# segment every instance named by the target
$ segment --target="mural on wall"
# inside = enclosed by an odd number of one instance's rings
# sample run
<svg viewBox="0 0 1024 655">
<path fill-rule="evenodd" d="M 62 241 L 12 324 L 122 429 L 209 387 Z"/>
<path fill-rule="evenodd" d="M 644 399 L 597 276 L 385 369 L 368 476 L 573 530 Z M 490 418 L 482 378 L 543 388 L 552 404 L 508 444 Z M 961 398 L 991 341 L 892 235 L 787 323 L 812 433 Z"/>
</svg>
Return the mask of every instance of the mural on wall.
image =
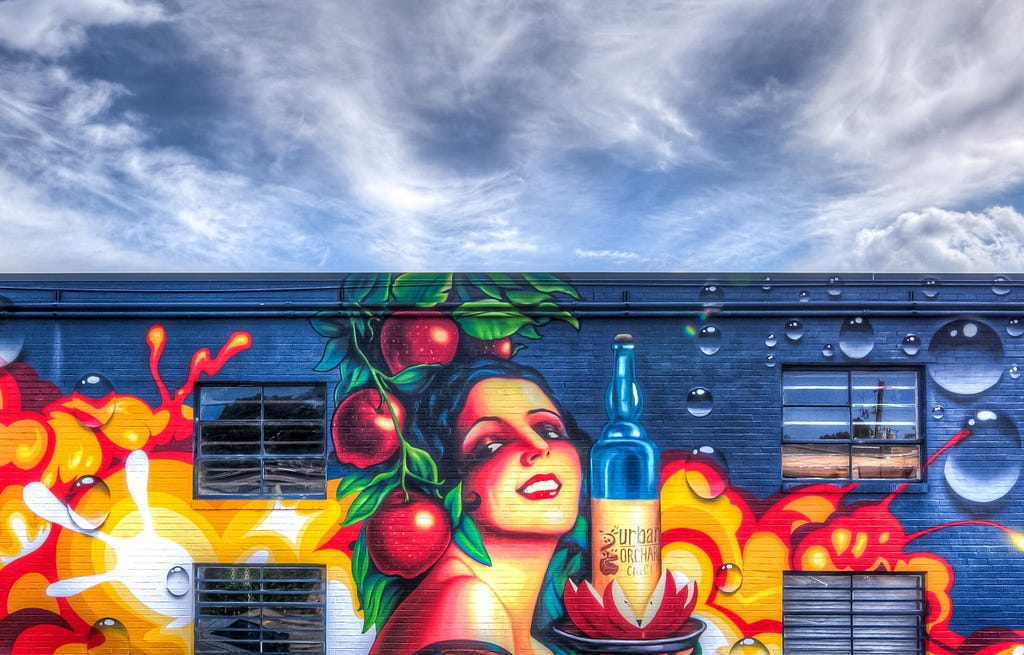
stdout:
<svg viewBox="0 0 1024 655">
<path fill-rule="evenodd" d="M 581 327 L 567 307 L 578 292 L 556 276 L 382 275 L 349 277 L 344 292 L 355 312 L 323 312 L 311 320 L 326 347 L 314 370 L 336 381 L 330 431 L 338 473 L 328 484 L 328 503 L 236 501 L 231 510 L 211 511 L 192 499 L 192 409 L 187 403 L 200 376 L 217 376 L 240 352 L 258 345 L 242 323 L 216 353 L 201 347 L 189 363 L 161 361 L 167 339 L 189 339 L 155 324 L 143 335 L 151 354 L 147 364 L 161 401 L 153 405 L 113 388 L 101 375 L 88 374 L 70 391 L 40 379 L 15 338 L 0 334 L 0 596 L 0 654 L 187 653 L 192 649 L 193 567 L 196 562 L 321 564 L 328 570 L 328 653 L 409 653 L 438 643 L 462 652 L 575 653 L 586 644 L 667 640 L 666 651 L 724 655 L 782 653 L 780 570 L 926 572 L 928 653 L 939 655 L 1022 655 L 1024 630 L 993 627 L 966 636 L 951 629 L 954 568 L 938 554 L 914 548 L 918 538 L 954 525 L 1001 531 L 1023 551 L 1024 539 L 1009 526 L 971 517 L 909 532 L 891 508 L 902 488 L 873 501 L 855 494 L 858 486 L 811 485 L 761 498 L 731 483 L 725 457 L 713 447 L 662 451 L 655 481 L 660 511 L 661 571 L 652 581 L 653 603 L 637 608 L 621 585 L 597 585 L 590 558 L 616 565 L 645 564 L 642 548 L 617 551 L 592 542 L 590 459 L 597 436 L 584 434 L 542 371 L 517 363 L 517 350 L 537 340 L 551 321 Z M 929 342 L 936 362 L 928 370 L 936 383 L 973 393 L 992 387 L 992 371 L 1004 366 L 975 335 L 991 328 L 980 321 L 960 319 L 943 326 Z M 980 503 L 1006 494 L 1016 481 L 1000 472 L 981 490 L 971 483 L 970 435 L 993 428 L 1003 417 L 984 409 L 959 431 L 930 437 L 936 448 L 926 465 L 943 458 L 947 480 Z M 974 374 L 955 373 L 942 356 L 965 340 L 982 344 Z M 683 328 L 708 349 L 716 337 L 707 313 Z M 857 355 L 864 322 L 850 321 L 838 346 Z M 609 418 L 643 424 L 644 416 L 627 399 Z M 169 391 L 160 368 L 185 377 L 180 389 Z M 646 540 L 641 529 L 617 539 Z M 381 313 L 389 305 L 418 311 Z M 607 365 L 612 379 L 611 338 Z"/>
</svg>

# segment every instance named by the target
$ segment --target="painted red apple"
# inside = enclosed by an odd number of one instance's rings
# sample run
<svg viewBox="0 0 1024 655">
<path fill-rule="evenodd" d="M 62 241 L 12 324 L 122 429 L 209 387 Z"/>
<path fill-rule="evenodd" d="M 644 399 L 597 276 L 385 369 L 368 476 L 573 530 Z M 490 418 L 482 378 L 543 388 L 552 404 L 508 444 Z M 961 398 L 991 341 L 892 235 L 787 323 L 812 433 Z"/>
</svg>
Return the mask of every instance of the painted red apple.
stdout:
<svg viewBox="0 0 1024 655">
<path fill-rule="evenodd" d="M 452 524 L 449 516 L 439 500 L 418 492 L 410 491 L 407 500 L 405 492 L 396 489 L 388 495 L 374 514 L 365 523 L 367 547 L 370 557 L 378 569 L 386 575 L 396 575 L 406 578 L 414 578 L 424 573 L 439 559 L 449 545 L 452 535 Z"/>
<path fill-rule="evenodd" d="M 459 339 L 458 327 L 452 319 L 438 312 L 396 312 L 384 322 L 381 332 L 381 350 L 392 375 L 413 365 L 430 364 L 445 364 L 451 362 L 457 351 Z"/>
<path fill-rule="evenodd" d="M 383 400 L 378 389 L 361 389 L 347 396 L 339 405 L 332 419 L 332 435 L 338 459 L 342 462 L 362 469 L 382 463 L 394 454 L 400 443 L 397 430 L 404 427 L 405 410 L 395 397 L 388 394 L 388 399 L 395 412 L 394 418 L 387 404 Z"/>
<path fill-rule="evenodd" d="M 629 604 L 619 583 L 614 580 L 607 585 L 602 596 L 588 581 L 578 586 L 569 579 L 565 585 L 563 597 L 567 613 L 574 624 L 589 637 L 605 639 L 663 639 L 677 635 L 694 610 L 697 598 L 697 590 L 695 581 L 687 581 L 682 574 L 664 571 L 646 607 L 639 612 Z"/>
<path fill-rule="evenodd" d="M 495 357 L 503 359 L 510 359 L 513 353 L 513 346 L 511 337 L 491 340 L 482 340 L 464 334 L 460 339 L 460 345 L 464 353 L 471 357 Z"/>
</svg>

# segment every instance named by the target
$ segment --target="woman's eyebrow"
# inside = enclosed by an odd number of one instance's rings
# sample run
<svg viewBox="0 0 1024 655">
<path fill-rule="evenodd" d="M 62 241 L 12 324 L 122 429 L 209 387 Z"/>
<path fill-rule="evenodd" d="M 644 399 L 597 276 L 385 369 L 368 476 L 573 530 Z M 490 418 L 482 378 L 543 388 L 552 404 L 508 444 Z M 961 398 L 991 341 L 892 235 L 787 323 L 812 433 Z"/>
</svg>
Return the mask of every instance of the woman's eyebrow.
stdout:
<svg viewBox="0 0 1024 655">
<path fill-rule="evenodd" d="M 561 416 L 556 410 L 545 408 L 538 408 L 536 409 L 530 410 L 526 413 L 529 415 L 542 414 L 548 414 L 553 416 L 561 420 Z"/>
<path fill-rule="evenodd" d="M 461 445 L 461 449 L 465 451 L 472 447 L 479 440 L 479 436 L 475 438 L 474 432 L 479 425 L 491 422 L 500 423 L 500 418 L 495 416 L 484 416 L 478 418 L 465 429 L 465 436 Z"/>
</svg>

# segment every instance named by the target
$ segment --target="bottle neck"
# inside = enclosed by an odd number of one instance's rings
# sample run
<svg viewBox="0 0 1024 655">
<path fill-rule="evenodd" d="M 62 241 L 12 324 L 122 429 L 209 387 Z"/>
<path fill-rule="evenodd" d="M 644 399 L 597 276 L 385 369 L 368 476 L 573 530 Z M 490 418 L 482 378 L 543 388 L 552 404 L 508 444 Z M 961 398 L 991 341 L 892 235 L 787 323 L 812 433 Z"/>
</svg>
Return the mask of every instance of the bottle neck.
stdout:
<svg viewBox="0 0 1024 655">
<path fill-rule="evenodd" d="M 634 422 L 638 419 L 642 409 L 642 395 L 635 379 L 634 355 L 633 344 L 629 343 L 623 344 L 615 343 L 613 347 L 615 358 L 613 377 L 606 396 L 606 409 L 610 421 Z"/>
</svg>

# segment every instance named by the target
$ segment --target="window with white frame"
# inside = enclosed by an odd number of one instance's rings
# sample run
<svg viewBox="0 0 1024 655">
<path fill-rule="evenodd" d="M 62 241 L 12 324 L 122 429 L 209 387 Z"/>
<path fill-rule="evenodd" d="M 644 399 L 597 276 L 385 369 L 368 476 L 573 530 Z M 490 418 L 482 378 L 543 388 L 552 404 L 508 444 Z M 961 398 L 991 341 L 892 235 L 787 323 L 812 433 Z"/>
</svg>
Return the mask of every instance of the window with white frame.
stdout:
<svg viewBox="0 0 1024 655">
<path fill-rule="evenodd" d="M 848 367 L 811 368 L 793 367 L 782 371 L 782 480 L 836 479 L 917 481 L 921 479 L 923 442 L 920 426 L 920 370 L 913 368 L 856 368 Z"/>
<path fill-rule="evenodd" d="M 924 655 L 926 636 L 925 623 L 926 617 L 924 573 L 836 573 L 784 572 L 783 577 L 783 655 L 886 655 L 896 653 L 903 655 Z"/>
<path fill-rule="evenodd" d="M 324 384 L 209 384 L 198 387 L 195 438 L 195 494 L 197 498 L 326 498 L 326 392 Z"/>
<path fill-rule="evenodd" d="M 324 567 L 309 565 L 242 565 L 198 564 L 195 568 L 196 591 L 195 596 L 194 655 L 220 655 L 250 653 L 302 653 L 313 655 L 326 653 L 326 575 Z"/>
</svg>

